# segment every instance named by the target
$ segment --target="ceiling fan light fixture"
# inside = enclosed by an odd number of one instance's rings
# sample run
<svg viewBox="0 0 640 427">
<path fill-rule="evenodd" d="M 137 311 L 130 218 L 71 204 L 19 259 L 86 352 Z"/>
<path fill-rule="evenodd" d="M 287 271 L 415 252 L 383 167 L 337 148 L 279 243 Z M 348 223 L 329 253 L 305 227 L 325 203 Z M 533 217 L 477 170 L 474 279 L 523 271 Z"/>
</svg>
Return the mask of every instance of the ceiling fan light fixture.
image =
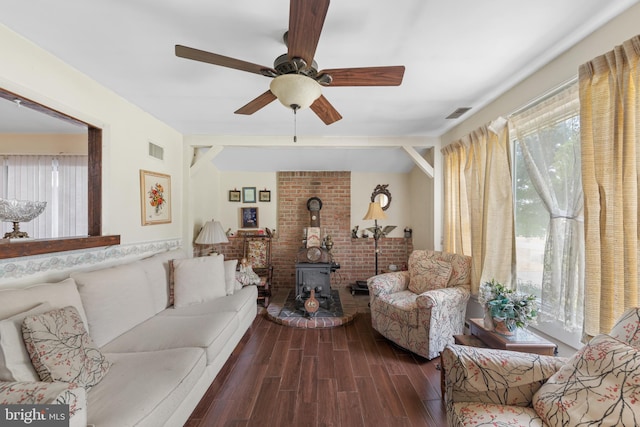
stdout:
<svg viewBox="0 0 640 427">
<path fill-rule="evenodd" d="M 284 74 L 273 79 L 270 85 L 270 90 L 284 106 L 295 110 L 300 109 L 307 108 L 313 104 L 321 95 L 321 87 L 319 83 L 313 79 L 304 75 L 298 74 Z"/>
</svg>

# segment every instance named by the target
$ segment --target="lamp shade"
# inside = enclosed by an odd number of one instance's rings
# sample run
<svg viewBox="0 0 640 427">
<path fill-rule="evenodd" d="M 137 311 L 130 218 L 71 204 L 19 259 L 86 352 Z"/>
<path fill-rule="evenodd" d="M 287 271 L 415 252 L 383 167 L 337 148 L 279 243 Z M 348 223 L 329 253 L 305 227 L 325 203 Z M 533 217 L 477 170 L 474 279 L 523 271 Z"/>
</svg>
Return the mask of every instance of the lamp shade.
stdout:
<svg viewBox="0 0 640 427">
<path fill-rule="evenodd" d="M 387 219 L 386 213 L 382 210 L 381 205 L 377 202 L 371 202 L 369 205 L 368 210 L 366 214 L 362 220 L 376 220 Z"/>
<path fill-rule="evenodd" d="M 295 110 L 309 107 L 313 102 L 321 96 L 321 87 L 319 83 L 313 79 L 304 75 L 298 74 L 284 74 L 273 79 L 270 85 L 270 90 L 284 106 Z"/>
<path fill-rule="evenodd" d="M 227 243 L 228 241 L 227 237 L 220 222 L 218 221 L 207 221 L 195 241 L 196 244 L 200 244 L 205 245 L 210 244 Z"/>
</svg>

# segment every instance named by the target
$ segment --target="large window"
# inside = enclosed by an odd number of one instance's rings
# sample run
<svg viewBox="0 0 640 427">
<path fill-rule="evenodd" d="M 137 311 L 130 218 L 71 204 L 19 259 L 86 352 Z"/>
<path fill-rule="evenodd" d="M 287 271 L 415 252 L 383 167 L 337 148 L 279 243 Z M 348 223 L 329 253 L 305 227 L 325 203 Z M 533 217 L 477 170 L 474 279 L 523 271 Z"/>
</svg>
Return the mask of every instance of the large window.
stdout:
<svg viewBox="0 0 640 427">
<path fill-rule="evenodd" d="M 514 201 L 515 205 L 517 285 L 519 290 L 536 294 L 541 300 L 541 322 L 554 322 L 570 332 L 582 326 L 584 279 L 583 199 L 580 164 L 580 128 L 577 84 L 573 83 L 512 117 L 510 123 L 514 140 L 513 153 Z"/>
<path fill-rule="evenodd" d="M 86 236 L 88 220 L 87 195 L 87 155 L 60 156 L 44 155 L 9 155 L 2 158 L 2 172 L 0 176 L 0 197 L 8 199 L 23 199 L 47 203 L 46 210 L 32 221 L 20 224 L 20 230 L 28 233 L 30 237 L 38 239 L 78 236 Z M 11 231 L 13 227 L 10 223 L 2 223 L 2 234 Z"/>
</svg>

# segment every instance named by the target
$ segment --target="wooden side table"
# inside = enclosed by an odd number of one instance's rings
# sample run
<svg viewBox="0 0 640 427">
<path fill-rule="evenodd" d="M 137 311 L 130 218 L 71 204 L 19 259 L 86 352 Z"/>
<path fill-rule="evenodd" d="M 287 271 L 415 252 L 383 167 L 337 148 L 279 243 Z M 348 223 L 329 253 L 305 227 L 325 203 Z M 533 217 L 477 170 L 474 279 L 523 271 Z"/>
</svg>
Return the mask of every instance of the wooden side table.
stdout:
<svg viewBox="0 0 640 427">
<path fill-rule="evenodd" d="M 483 319 L 470 319 L 469 324 L 470 334 L 476 337 L 489 348 L 506 350 L 554 356 L 557 355 L 557 345 L 525 329 L 517 328 L 513 335 L 509 336 L 486 330 L 483 325 Z"/>
</svg>

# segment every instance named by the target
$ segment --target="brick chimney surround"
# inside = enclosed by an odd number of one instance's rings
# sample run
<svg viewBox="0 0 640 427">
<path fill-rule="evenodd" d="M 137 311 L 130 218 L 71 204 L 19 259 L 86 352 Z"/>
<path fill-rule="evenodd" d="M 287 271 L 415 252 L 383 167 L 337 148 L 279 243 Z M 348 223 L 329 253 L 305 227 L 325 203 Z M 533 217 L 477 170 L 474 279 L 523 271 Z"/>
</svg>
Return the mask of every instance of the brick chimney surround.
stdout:
<svg viewBox="0 0 640 427">
<path fill-rule="evenodd" d="M 278 172 L 277 177 L 278 226 L 276 230 L 276 236 L 272 239 L 273 289 L 295 289 L 296 256 L 302 245 L 304 228 L 309 227 L 310 219 L 306 204 L 309 197 L 319 197 L 322 201 L 321 222 L 322 238 L 330 234 L 335 244 L 331 251 L 334 261 L 340 264 L 341 268 L 331 275 L 331 288 L 346 287 L 358 280 L 365 280 L 375 274 L 374 242 L 372 238 L 351 238 L 351 173 L 339 171 L 333 172 L 305 172 Z M 394 264 L 400 266 L 406 265 L 408 256 L 413 249 L 412 238 L 394 238 L 384 237 L 379 240 L 379 265 L 381 270 L 385 270 L 387 265 Z M 228 259 L 243 258 L 243 236 L 229 237 L 229 243 L 216 245 L 217 249 Z M 369 197 L 368 193 L 357 197 Z"/>
</svg>

